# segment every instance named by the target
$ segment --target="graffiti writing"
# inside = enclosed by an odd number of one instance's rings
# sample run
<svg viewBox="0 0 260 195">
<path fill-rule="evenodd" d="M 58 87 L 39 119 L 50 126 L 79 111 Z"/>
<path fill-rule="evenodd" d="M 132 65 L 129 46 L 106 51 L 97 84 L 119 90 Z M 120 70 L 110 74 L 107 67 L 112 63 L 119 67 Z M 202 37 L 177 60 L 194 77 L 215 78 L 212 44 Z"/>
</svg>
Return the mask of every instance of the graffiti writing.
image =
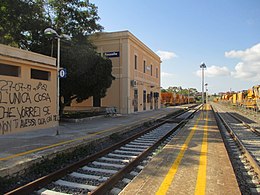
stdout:
<svg viewBox="0 0 260 195">
<path fill-rule="evenodd" d="M 37 93 L 33 95 L 27 92 L 12 92 L 14 93 L 4 92 L 4 93 L 0 91 L 0 103 L 6 104 L 8 103 L 17 105 L 18 104 L 32 103 L 32 101 L 37 102 L 43 102 L 43 101 L 47 102 L 51 102 L 51 99 L 49 93 L 45 92 L 41 93 Z"/>
<path fill-rule="evenodd" d="M 12 118 L 17 116 L 14 114 L 15 107 L 8 107 L 0 106 L 0 119 L 8 118 Z"/>
<path fill-rule="evenodd" d="M 31 91 L 32 87 L 30 84 L 18 83 L 14 83 L 13 81 L 1 80 L 0 81 L 0 91 L 14 91 L 12 90 L 17 91 Z"/>
<path fill-rule="evenodd" d="M 34 127 L 47 124 L 54 121 L 58 121 L 58 117 L 55 112 L 56 110 L 51 107 L 52 98 L 49 92 L 47 84 L 40 82 L 33 84 L 29 84 L 20 82 L 16 82 L 8 80 L 0 80 L 0 131 L 3 134 L 11 131 L 18 128 L 23 128 Z"/>
<path fill-rule="evenodd" d="M 42 84 L 40 81 L 37 86 L 33 88 L 34 91 L 41 90 L 47 91 L 47 85 L 46 84 Z"/>
<path fill-rule="evenodd" d="M 51 99 L 48 93 L 36 93 L 34 97 L 34 101 L 36 102 L 40 102 L 44 101 L 51 102 Z"/>
<path fill-rule="evenodd" d="M 0 121 L 0 129 L 3 135 L 6 131 L 7 132 L 10 131 L 12 128 L 12 120 L 7 120 L 5 121 Z"/>
<path fill-rule="evenodd" d="M 1 131 L 3 135 L 4 134 L 11 131 L 12 129 L 19 128 L 34 127 L 48 124 L 49 123 L 54 121 L 58 121 L 58 116 L 54 115 L 50 115 L 52 116 L 38 118 L 22 119 L 12 119 L 1 121 L 0 119 L 0 133 Z"/>
<path fill-rule="evenodd" d="M 8 94 L 9 98 L 10 105 L 11 104 L 15 104 L 28 103 L 32 103 L 30 95 L 28 92 L 20 93 L 19 91 L 18 93 L 14 92 L 15 93 L 10 93 Z"/>
</svg>

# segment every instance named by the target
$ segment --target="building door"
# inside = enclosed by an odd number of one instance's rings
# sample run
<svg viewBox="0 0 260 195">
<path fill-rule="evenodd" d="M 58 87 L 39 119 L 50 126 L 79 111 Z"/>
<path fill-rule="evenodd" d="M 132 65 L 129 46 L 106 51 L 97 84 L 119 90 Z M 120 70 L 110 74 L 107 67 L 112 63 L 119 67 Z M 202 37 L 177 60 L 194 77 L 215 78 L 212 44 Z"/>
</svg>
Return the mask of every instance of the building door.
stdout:
<svg viewBox="0 0 260 195">
<path fill-rule="evenodd" d="M 155 92 L 154 95 L 154 108 L 157 109 L 158 109 L 158 105 L 159 93 Z"/>
<path fill-rule="evenodd" d="M 100 107 L 101 105 L 101 99 L 102 98 L 98 97 L 93 96 L 93 107 Z"/>
<path fill-rule="evenodd" d="M 143 110 L 146 110 L 146 91 L 144 89 L 143 94 Z"/>
<path fill-rule="evenodd" d="M 134 112 L 137 112 L 138 110 L 138 89 L 134 89 L 134 101 L 133 99 Z"/>
<path fill-rule="evenodd" d="M 150 110 L 154 109 L 153 108 L 153 92 L 150 92 Z"/>
</svg>

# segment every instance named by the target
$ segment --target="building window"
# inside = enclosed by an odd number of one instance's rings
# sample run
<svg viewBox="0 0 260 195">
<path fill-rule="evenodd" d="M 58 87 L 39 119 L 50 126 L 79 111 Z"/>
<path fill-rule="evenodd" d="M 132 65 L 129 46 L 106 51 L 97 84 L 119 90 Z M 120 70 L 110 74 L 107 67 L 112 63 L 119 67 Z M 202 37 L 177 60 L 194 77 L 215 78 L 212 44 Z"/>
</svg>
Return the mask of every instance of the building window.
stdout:
<svg viewBox="0 0 260 195">
<path fill-rule="evenodd" d="M 158 68 L 156 68 L 156 78 L 158 78 Z"/>
<path fill-rule="evenodd" d="M 134 89 L 134 98 L 133 102 L 134 108 L 134 112 L 137 112 L 138 110 L 138 89 Z"/>
<path fill-rule="evenodd" d="M 47 71 L 39 70 L 35 69 L 31 69 L 31 79 L 47 80 L 50 80 L 50 77 L 51 73 Z"/>
<path fill-rule="evenodd" d="M 18 66 L 9 65 L 5 64 L 0 64 L 0 75 L 7 76 L 21 77 L 20 76 L 21 68 Z"/>
<path fill-rule="evenodd" d="M 143 71 L 145 74 L 146 70 L 146 61 L 144 60 L 143 64 L 144 62 L 143 67 L 144 65 L 143 69 L 144 67 Z"/>
<path fill-rule="evenodd" d="M 150 93 L 148 93 L 147 96 L 147 103 L 150 103 L 151 102 Z"/>
<path fill-rule="evenodd" d="M 137 55 L 135 55 L 134 58 L 134 62 L 135 70 L 137 70 Z"/>
<path fill-rule="evenodd" d="M 146 91 L 144 89 L 143 94 L 143 110 L 146 110 Z"/>
<path fill-rule="evenodd" d="M 150 69 L 151 77 L 153 72 L 153 70 L 152 72 L 153 68 L 151 64 Z"/>
</svg>

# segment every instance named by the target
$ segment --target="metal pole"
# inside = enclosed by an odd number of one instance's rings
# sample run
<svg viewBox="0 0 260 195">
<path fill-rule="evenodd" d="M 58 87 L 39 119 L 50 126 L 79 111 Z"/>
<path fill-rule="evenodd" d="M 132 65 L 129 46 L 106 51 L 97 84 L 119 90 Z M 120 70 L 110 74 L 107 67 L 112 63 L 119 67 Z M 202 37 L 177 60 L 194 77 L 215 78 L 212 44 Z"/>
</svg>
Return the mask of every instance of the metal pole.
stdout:
<svg viewBox="0 0 260 195">
<path fill-rule="evenodd" d="M 204 64 L 203 62 L 200 66 L 201 69 L 202 67 L 202 111 L 204 107 L 204 68 L 206 68 L 205 62 Z"/>
<path fill-rule="evenodd" d="M 202 108 L 204 108 L 204 67 L 202 67 Z"/>
<path fill-rule="evenodd" d="M 60 39 L 62 38 L 64 38 L 68 40 L 72 39 L 68 36 L 70 35 L 64 35 L 66 34 L 59 35 L 56 31 L 51 28 L 47 28 L 44 30 L 44 34 L 45 34 L 52 37 L 53 38 L 57 38 L 57 92 L 56 111 L 58 122 L 57 136 L 58 134 L 59 136 L 59 119 L 60 101 L 59 103 L 60 97 L 60 84 L 59 79 L 60 63 Z M 52 45 L 52 50 L 53 48 L 53 43 Z"/>
<path fill-rule="evenodd" d="M 59 95 L 60 97 L 59 89 L 60 91 L 59 86 L 59 78 L 60 62 L 60 38 L 58 37 L 57 39 L 58 43 L 57 48 L 58 46 L 57 51 L 57 109 L 58 121 L 59 119 L 59 98 L 60 100 Z"/>
<path fill-rule="evenodd" d="M 206 104 L 208 104 L 208 87 L 207 89 L 208 84 L 207 83 L 205 84 L 206 88 Z"/>
<path fill-rule="evenodd" d="M 188 87 L 188 105 L 189 103 L 189 91 L 190 89 Z"/>
</svg>

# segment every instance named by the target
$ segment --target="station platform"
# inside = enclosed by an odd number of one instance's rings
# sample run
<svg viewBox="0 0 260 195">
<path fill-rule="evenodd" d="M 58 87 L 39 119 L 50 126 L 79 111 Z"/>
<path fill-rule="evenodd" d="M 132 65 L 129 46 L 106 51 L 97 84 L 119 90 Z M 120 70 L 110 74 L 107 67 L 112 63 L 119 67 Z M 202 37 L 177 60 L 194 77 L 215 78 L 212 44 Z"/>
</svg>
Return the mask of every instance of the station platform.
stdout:
<svg viewBox="0 0 260 195">
<path fill-rule="evenodd" d="M 83 122 L 74 123 L 62 122 L 58 127 L 43 129 L 11 134 L 3 135 L 0 136 L 0 177 L 4 177 L 19 173 L 33 164 L 40 161 L 44 158 L 51 158 L 55 156 L 59 153 L 80 145 L 84 145 L 91 141 L 108 136 L 113 133 L 128 130 L 142 125 L 146 122 L 158 119 L 164 117 L 169 114 L 184 108 L 180 106 L 178 107 L 173 107 L 163 108 L 156 110 L 143 112 L 139 112 L 127 115 L 123 115 L 110 117 L 99 117 Z"/>
<path fill-rule="evenodd" d="M 213 113 L 210 109 L 209 104 L 204 111 L 200 110 L 186 126 L 178 132 L 176 136 L 164 147 L 160 153 L 155 156 L 141 172 L 137 177 L 132 180 L 120 194 L 120 195 L 147 194 L 196 194 L 200 195 L 207 194 L 241 194 L 236 179 L 234 172 L 214 117 Z"/>
</svg>

